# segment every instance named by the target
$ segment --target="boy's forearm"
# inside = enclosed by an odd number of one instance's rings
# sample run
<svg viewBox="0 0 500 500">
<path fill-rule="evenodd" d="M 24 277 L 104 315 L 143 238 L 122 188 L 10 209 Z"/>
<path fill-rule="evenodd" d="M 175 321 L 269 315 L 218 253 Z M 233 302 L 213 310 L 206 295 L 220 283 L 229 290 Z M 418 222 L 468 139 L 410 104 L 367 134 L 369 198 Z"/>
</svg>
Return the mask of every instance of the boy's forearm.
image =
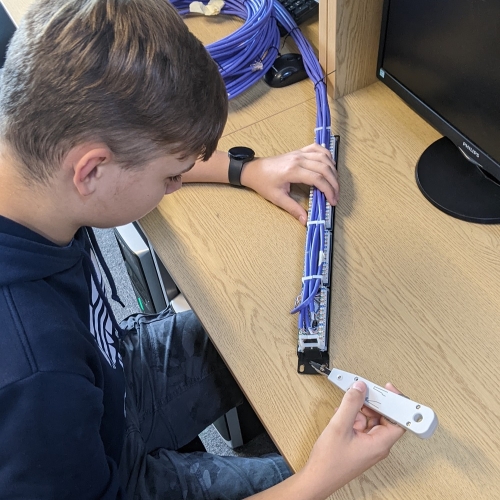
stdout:
<svg viewBox="0 0 500 500">
<path fill-rule="evenodd" d="M 228 172 L 229 162 L 228 153 L 221 151 L 216 151 L 206 162 L 198 160 L 190 171 L 182 175 L 182 181 L 185 183 L 199 182 L 222 183 L 228 183 Z"/>
</svg>

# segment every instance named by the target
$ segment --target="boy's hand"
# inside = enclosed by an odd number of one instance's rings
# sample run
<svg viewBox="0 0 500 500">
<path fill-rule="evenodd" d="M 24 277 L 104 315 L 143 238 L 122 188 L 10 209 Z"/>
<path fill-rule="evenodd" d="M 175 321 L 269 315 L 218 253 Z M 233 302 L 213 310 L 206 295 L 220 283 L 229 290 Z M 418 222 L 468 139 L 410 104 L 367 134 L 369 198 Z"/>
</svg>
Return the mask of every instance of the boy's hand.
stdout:
<svg viewBox="0 0 500 500">
<path fill-rule="evenodd" d="M 404 434 L 405 430 L 401 427 L 392 423 L 372 410 L 363 406 L 367 386 L 361 382 L 356 382 L 351 389 L 346 392 L 340 406 L 315 444 L 306 465 L 299 473 L 308 476 L 318 487 L 318 498 L 325 498 L 381 460 L 387 457 L 393 444 Z M 386 388 L 394 392 L 399 393 L 392 384 L 386 384 Z"/>
<path fill-rule="evenodd" d="M 337 178 L 337 173 L 330 151 L 317 144 L 313 144 L 296 151 L 279 156 L 264 158 L 258 158 L 248 163 L 243 169 L 241 176 L 242 185 L 249 187 L 271 202 L 287 211 L 305 225 L 307 218 L 307 212 L 303 207 L 289 196 L 291 183 L 301 183 L 316 187 L 323 192 L 331 205 L 336 205 L 338 198 L 339 186 Z"/>
</svg>

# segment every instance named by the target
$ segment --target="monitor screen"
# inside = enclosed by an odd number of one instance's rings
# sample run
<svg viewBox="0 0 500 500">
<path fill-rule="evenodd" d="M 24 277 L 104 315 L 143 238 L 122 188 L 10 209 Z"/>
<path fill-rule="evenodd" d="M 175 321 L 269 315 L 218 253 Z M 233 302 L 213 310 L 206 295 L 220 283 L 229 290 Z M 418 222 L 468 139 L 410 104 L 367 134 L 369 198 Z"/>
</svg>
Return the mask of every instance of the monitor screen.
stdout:
<svg viewBox="0 0 500 500">
<path fill-rule="evenodd" d="M 445 206 L 453 196 L 453 191 L 470 196 L 475 192 L 474 177 L 486 190 L 478 186 L 477 198 L 487 197 L 491 206 L 499 205 L 500 199 L 495 197 L 500 177 L 500 48 L 500 2 L 492 0 L 385 0 L 384 6 L 378 69 L 378 77 L 399 95 L 457 147 L 452 147 L 446 140 L 441 142 L 434 156 L 431 151 L 424 154 L 421 160 L 430 164 L 422 168 L 422 175 L 419 179 L 420 161 L 417 170 L 417 181 L 424 194 L 437 206 L 451 215 L 475 222 L 500 222 L 500 205 L 497 214 L 484 213 L 481 207 Z M 454 169 L 452 157 L 447 175 L 440 171 L 448 150 L 456 156 L 459 166 Z M 469 177 L 463 187 L 457 186 L 458 178 L 463 177 L 461 167 Z M 427 188 L 420 183 L 434 182 L 439 184 Z M 437 191 L 438 200 L 432 199 L 435 195 Z"/>
</svg>

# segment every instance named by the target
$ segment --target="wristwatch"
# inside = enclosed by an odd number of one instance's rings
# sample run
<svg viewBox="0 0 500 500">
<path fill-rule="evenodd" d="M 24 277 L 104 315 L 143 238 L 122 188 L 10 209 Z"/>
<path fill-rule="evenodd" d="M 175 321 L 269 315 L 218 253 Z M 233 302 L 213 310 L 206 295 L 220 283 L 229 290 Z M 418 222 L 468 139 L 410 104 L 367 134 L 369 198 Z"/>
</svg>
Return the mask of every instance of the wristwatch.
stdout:
<svg viewBox="0 0 500 500">
<path fill-rule="evenodd" d="M 241 187 L 241 173 L 245 164 L 250 161 L 254 159 L 255 155 L 254 151 L 247 147 L 240 146 L 231 148 L 228 152 L 229 160 L 228 178 L 231 185 L 237 186 Z"/>
</svg>

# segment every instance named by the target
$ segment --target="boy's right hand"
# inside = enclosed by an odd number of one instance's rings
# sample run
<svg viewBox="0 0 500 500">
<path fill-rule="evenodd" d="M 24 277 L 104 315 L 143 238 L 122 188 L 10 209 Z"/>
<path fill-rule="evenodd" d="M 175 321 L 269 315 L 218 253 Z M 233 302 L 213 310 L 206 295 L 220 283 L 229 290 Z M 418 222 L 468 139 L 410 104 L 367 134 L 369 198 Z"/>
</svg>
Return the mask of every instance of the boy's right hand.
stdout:
<svg viewBox="0 0 500 500">
<path fill-rule="evenodd" d="M 367 386 L 362 382 L 355 382 L 352 388 L 348 390 L 344 396 L 340 406 L 318 439 L 313 448 L 308 461 L 305 466 L 298 474 L 308 476 L 314 488 L 318 488 L 317 498 L 325 498 L 337 490 L 381 460 L 388 456 L 391 448 L 405 431 L 402 427 L 391 423 L 384 417 L 363 405 Z M 385 387 L 395 393 L 401 394 L 392 384 L 388 383 Z"/>
</svg>

